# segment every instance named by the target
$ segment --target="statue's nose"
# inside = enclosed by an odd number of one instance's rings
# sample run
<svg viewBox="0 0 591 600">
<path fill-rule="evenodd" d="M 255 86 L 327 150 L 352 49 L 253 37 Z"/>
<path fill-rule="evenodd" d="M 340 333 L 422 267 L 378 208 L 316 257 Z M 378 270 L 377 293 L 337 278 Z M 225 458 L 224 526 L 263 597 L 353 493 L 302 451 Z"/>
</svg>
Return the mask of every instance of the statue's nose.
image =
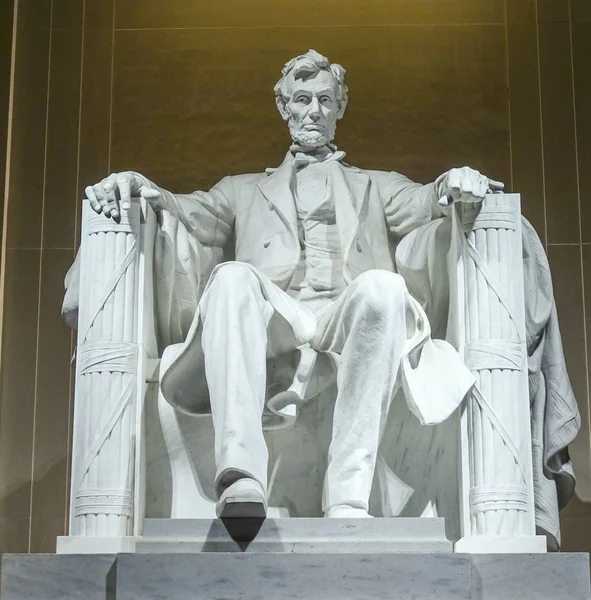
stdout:
<svg viewBox="0 0 591 600">
<path fill-rule="evenodd" d="M 317 97 L 313 97 L 310 106 L 309 113 L 309 117 L 315 122 L 316 122 L 321 118 L 321 114 L 320 107 Z"/>
</svg>

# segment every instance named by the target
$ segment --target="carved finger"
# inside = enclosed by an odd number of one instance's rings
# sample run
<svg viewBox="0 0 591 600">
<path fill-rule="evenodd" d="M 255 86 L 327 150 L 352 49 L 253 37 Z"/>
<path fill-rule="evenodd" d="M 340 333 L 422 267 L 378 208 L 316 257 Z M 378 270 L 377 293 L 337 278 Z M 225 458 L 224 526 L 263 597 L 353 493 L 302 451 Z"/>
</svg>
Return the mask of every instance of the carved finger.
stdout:
<svg viewBox="0 0 591 600">
<path fill-rule="evenodd" d="M 127 210 L 130 208 L 131 188 L 130 176 L 126 174 L 122 174 L 117 177 L 117 184 L 118 184 L 121 201 L 121 207 L 123 210 Z"/>
<path fill-rule="evenodd" d="M 112 174 L 103 181 L 103 188 L 111 216 L 116 219 L 119 215 L 119 206 L 117 198 L 117 174 Z"/>
<path fill-rule="evenodd" d="M 488 187 L 492 192 L 505 190 L 504 189 L 505 186 L 503 182 L 496 181 L 489 178 L 488 181 Z"/>
<path fill-rule="evenodd" d="M 453 169 L 448 173 L 447 184 L 447 192 L 450 197 L 454 201 L 460 200 L 461 196 L 461 177 L 459 169 Z"/>
<path fill-rule="evenodd" d="M 104 185 L 102 184 L 94 184 L 93 188 L 95 195 L 100 205 L 105 216 L 110 217 L 110 211 L 104 189 Z"/>
<path fill-rule="evenodd" d="M 119 204 L 117 198 L 116 191 L 111 187 L 109 192 L 106 195 L 108 205 L 111 216 L 116 219 L 119 215 Z"/>
<path fill-rule="evenodd" d="M 85 189 L 86 196 L 91 206 L 94 211 L 100 214 L 102 212 L 102 208 L 95 194 L 94 190 L 92 186 L 87 186 Z"/>
<path fill-rule="evenodd" d="M 111 174 L 111 175 L 104 179 L 102 183 L 103 188 L 105 192 L 105 194 L 109 194 L 114 188 L 117 182 L 115 174 Z"/>
<path fill-rule="evenodd" d="M 480 198 L 484 198 L 487 193 L 489 185 L 488 178 L 483 176 L 479 176 L 477 187 L 474 193 Z"/>
</svg>

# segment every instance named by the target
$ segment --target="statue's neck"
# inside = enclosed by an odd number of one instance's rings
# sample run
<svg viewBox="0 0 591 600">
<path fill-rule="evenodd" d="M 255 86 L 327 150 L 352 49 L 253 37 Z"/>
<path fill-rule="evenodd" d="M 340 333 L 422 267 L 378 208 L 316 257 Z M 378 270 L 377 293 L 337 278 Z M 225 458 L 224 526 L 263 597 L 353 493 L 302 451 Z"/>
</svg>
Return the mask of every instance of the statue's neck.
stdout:
<svg viewBox="0 0 591 600">
<path fill-rule="evenodd" d="M 333 154 L 337 148 L 333 143 L 331 143 L 318 147 L 310 147 L 294 142 L 289 149 L 293 154 L 302 153 L 310 156 L 321 162 Z"/>
</svg>

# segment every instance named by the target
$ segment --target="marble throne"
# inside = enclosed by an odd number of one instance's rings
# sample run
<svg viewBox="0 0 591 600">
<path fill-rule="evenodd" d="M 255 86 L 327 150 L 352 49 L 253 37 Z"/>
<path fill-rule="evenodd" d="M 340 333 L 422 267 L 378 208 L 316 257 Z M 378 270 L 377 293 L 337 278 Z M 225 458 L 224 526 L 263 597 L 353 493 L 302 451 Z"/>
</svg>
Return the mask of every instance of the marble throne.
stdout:
<svg viewBox="0 0 591 600">
<path fill-rule="evenodd" d="M 464 357 L 478 382 L 455 414 L 439 426 L 422 427 L 402 402 L 393 404 L 390 429 L 379 456 L 370 512 L 377 517 L 445 518 L 446 535 L 460 552 L 546 552 L 546 537 L 537 535 L 525 323 L 520 200 L 518 194 L 491 194 L 478 206 L 454 206 L 451 222 L 451 244 L 446 258 L 450 285 L 447 337 Z M 118 223 L 94 212 L 84 200 L 79 268 L 78 336 L 71 499 L 70 536 L 58 540 L 58 552 L 114 552 L 131 549 L 143 535 L 146 519 L 214 519 L 213 485 L 213 431 L 210 418 L 185 416 L 170 406 L 158 391 L 163 346 L 155 324 L 154 263 L 158 226 L 157 217 L 143 199 L 136 198 Z M 330 362 L 306 349 L 296 359 L 286 359 L 285 370 L 301 369 L 300 384 L 307 384 L 306 404 L 289 430 L 268 430 L 270 518 L 321 517 L 321 486 L 335 385 L 330 376 Z"/>
</svg>

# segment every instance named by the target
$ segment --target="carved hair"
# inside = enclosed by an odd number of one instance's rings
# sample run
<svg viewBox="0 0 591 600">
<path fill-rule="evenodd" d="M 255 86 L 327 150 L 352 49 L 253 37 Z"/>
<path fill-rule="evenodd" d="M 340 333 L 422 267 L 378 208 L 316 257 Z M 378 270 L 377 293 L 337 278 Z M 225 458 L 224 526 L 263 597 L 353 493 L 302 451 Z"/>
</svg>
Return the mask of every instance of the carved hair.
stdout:
<svg viewBox="0 0 591 600">
<path fill-rule="evenodd" d="M 292 72 L 295 79 L 302 78 L 308 78 L 315 75 L 322 70 L 331 72 L 337 83 L 336 95 L 340 113 L 339 118 L 343 115 L 348 99 L 348 89 L 345 83 L 345 78 L 346 70 L 340 65 L 335 63 L 331 64 L 327 57 L 320 54 L 311 48 L 307 53 L 293 58 L 286 63 L 282 71 L 282 76 L 275 86 L 274 89 L 278 108 L 283 117 L 287 117 L 286 105 L 290 98 L 287 92 L 286 78 Z"/>
</svg>

